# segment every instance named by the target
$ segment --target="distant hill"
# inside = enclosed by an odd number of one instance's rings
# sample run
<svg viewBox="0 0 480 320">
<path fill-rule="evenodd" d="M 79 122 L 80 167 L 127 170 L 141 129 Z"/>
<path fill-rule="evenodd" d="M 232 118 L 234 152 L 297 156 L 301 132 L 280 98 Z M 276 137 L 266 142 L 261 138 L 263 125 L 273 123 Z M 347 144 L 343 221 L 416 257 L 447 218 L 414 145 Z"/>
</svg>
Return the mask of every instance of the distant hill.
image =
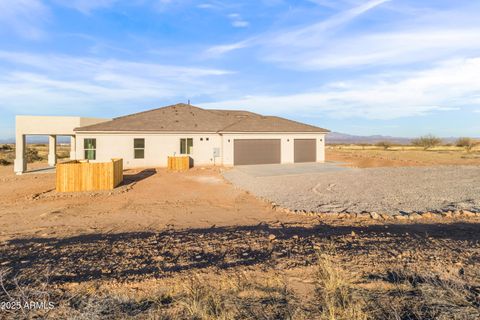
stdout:
<svg viewBox="0 0 480 320">
<path fill-rule="evenodd" d="M 332 132 L 327 135 L 326 142 L 328 144 L 373 144 L 377 143 L 381 141 L 388 141 L 395 144 L 410 144 L 413 138 L 398 137 L 378 135 L 362 136 L 353 135 L 335 132 Z M 459 138 L 455 137 L 442 137 L 443 143 L 454 143 Z"/>
<path fill-rule="evenodd" d="M 363 136 L 353 135 L 342 133 L 336 132 L 332 132 L 327 135 L 326 142 L 328 144 L 373 144 L 377 143 L 381 141 L 388 141 L 395 144 L 410 144 L 412 139 L 413 138 L 398 137 L 378 135 Z M 29 136 L 27 142 L 30 143 L 48 143 L 48 136 Z M 454 143 L 457 139 L 457 137 L 445 137 L 441 139 L 446 143 Z M 11 144 L 15 142 L 15 138 L 9 138 L 5 139 L 0 139 L 0 144 L 4 144 L 8 143 Z M 62 136 L 58 138 L 58 143 L 69 143 L 70 141 L 69 137 Z"/>
<path fill-rule="evenodd" d="M 48 136 L 33 136 L 33 135 L 27 137 L 27 143 L 36 143 L 40 144 L 44 143 L 48 143 Z M 15 138 L 3 138 L 5 139 L 0 139 L 0 144 L 14 144 L 15 142 Z M 57 140 L 58 143 L 68 143 L 70 142 L 70 138 L 66 136 L 59 136 Z"/>
<path fill-rule="evenodd" d="M 412 138 L 397 137 L 378 135 L 364 136 L 360 136 L 341 133 L 336 132 L 332 132 L 327 135 L 326 140 L 326 144 L 358 144 L 362 143 L 369 144 L 373 144 L 377 143 L 381 141 L 388 141 L 392 143 L 399 144 L 410 144 Z"/>
</svg>

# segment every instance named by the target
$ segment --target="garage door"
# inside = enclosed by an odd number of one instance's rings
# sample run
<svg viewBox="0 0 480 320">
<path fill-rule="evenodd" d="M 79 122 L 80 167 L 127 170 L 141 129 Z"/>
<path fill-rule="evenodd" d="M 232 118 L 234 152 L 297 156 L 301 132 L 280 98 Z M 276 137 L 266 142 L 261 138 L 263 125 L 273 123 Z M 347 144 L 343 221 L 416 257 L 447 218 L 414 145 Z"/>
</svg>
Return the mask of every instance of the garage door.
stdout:
<svg viewBox="0 0 480 320">
<path fill-rule="evenodd" d="M 295 163 L 306 162 L 316 162 L 316 140 L 314 139 L 294 139 L 294 161 Z"/>
<path fill-rule="evenodd" d="M 265 164 L 275 164 L 281 162 L 281 146 L 280 139 L 234 139 L 234 165 L 242 165 Z"/>
</svg>

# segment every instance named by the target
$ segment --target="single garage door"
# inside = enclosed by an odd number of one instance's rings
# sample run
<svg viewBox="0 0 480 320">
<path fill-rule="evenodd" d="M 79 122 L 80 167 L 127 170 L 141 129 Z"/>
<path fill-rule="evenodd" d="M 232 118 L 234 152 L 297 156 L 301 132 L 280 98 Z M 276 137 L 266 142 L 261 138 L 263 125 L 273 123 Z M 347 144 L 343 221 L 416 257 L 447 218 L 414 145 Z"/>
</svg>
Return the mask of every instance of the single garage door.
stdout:
<svg viewBox="0 0 480 320">
<path fill-rule="evenodd" d="M 294 163 L 309 162 L 316 162 L 316 139 L 294 139 Z"/>
<path fill-rule="evenodd" d="M 280 139 L 234 139 L 234 165 L 242 165 L 265 164 L 276 164 L 281 162 L 281 144 Z"/>
</svg>

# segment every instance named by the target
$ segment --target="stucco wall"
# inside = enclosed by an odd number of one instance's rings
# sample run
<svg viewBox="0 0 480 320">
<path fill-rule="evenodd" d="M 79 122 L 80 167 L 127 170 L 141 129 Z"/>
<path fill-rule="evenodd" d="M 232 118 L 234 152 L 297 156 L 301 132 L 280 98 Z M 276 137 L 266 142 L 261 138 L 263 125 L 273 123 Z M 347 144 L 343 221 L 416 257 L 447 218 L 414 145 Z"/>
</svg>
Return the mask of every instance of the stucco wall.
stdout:
<svg viewBox="0 0 480 320">
<path fill-rule="evenodd" d="M 294 163 L 294 139 L 316 139 L 317 162 L 324 162 L 325 158 L 325 134 L 317 133 L 291 133 L 293 134 L 285 133 L 280 134 L 276 133 L 246 134 L 238 133 L 240 134 L 224 134 L 223 137 L 223 164 L 227 166 L 233 166 L 234 154 L 233 150 L 234 146 L 234 139 L 281 139 L 281 163 Z"/>
<path fill-rule="evenodd" d="M 126 134 L 117 133 L 113 134 L 103 133 L 88 134 L 84 133 L 78 133 L 76 141 L 77 145 L 77 159 L 84 159 L 84 139 L 89 138 L 96 138 L 96 161 L 108 161 L 112 158 L 123 158 L 125 168 L 144 167 L 162 167 L 167 166 L 167 157 L 180 154 L 180 138 L 193 138 L 193 152 L 191 156 L 194 160 L 195 165 L 214 165 L 213 149 L 221 146 L 221 138 L 218 134 L 212 133 L 196 134 L 170 134 L 166 133 L 158 134 L 151 133 L 147 134 L 143 133 L 135 134 L 130 133 Z M 145 138 L 145 159 L 134 159 L 134 148 L 133 146 L 135 138 Z M 215 164 L 221 165 L 221 156 L 215 159 Z M 199 140 L 203 137 L 203 141 Z"/>
<path fill-rule="evenodd" d="M 78 133 L 76 141 L 77 153 L 77 159 L 84 159 L 84 138 L 95 138 L 97 143 L 96 152 L 96 161 L 108 161 L 112 158 L 123 158 L 125 168 L 157 166 L 163 167 L 167 165 L 167 157 L 176 154 L 180 154 L 180 138 L 193 138 L 193 152 L 191 156 L 194 160 L 195 165 L 220 165 L 233 166 L 233 139 L 281 139 L 281 163 L 294 163 L 294 139 L 317 139 L 317 162 L 323 162 L 325 158 L 325 134 L 313 133 L 297 134 L 227 134 L 221 135 L 214 133 L 191 133 L 181 134 L 173 133 L 149 134 L 141 133 L 136 134 L 128 133 Z M 133 144 L 135 138 L 145 138 L 145 159 L 134 159 L 134 151 Z M 214 148 L 220 148 L 220 156 L 215 158 L 215 163 L 213 155 Z"/>
<path fill-rule="evenodd" d="M 89 125 L 107 121 L 111 119 L 74 117 L 70 116 L 16 116 L 16 129 L 17 135 L 25 134 L 38 135 L 71 135 L 75 134 L 73 130 L 77 127 Z"/>
</svg>

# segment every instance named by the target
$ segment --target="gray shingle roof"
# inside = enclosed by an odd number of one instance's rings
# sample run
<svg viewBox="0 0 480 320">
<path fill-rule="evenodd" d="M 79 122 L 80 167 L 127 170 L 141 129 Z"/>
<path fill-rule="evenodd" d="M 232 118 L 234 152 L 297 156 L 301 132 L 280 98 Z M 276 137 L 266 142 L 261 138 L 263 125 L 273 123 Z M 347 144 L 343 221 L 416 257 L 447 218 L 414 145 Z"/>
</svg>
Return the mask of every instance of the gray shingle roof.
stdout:
<svg viewBox="0 0 480 320">
<path fill-rule="evenodd" d="M 252 112 L 236 110 L 215 110 L 205 109 L 185 104 L 178 104 L 115 118 L 113 120 L 92 125 L 76 128 L 75 131 L 80 132 L 91 132 L 100 131 L 104 132 L 129 131 L 144 131 L 187 132 L 302 132 L 328 132 L 328 130 L 278 117 L 270 116 L 263 116 Z"/>
</svg>

